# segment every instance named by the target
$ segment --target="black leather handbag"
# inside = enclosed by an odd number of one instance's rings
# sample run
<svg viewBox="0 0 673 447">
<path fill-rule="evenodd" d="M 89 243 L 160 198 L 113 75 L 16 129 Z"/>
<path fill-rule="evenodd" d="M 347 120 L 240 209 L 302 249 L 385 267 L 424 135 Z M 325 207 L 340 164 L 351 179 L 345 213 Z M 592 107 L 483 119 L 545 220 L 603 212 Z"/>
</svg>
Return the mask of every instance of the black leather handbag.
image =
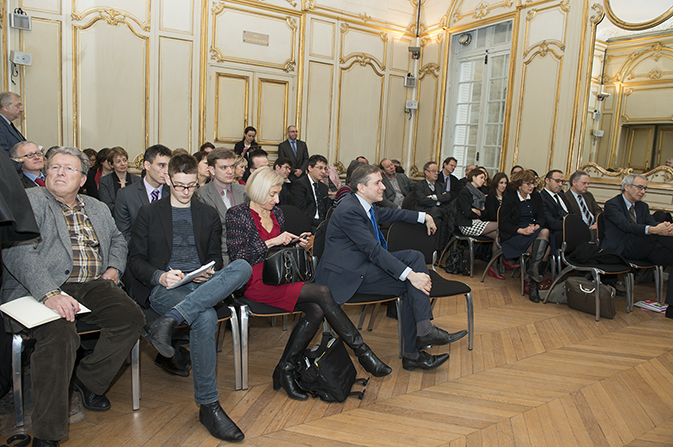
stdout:
<svg viewBox="0 0 673 447">
<path fill-rule="evenodd" d="M 264 284 L 269 285 L 280 285 L 298 282 L 311 282 L 315 276 L 315 270 L 312 258 L 309 252 L 301 247 L 272 247 L 267 250 L 264 262 L 262 279 Z"/>
</svg>

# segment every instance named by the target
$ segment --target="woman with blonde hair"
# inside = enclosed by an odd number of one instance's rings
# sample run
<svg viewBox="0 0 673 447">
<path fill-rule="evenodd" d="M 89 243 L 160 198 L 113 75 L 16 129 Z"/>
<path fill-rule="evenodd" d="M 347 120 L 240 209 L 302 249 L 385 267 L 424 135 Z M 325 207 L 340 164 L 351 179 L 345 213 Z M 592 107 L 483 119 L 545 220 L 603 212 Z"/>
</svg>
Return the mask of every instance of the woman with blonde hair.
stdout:
<svg viewBox="0 0 673 447">
<path fill-rule="evenodd" d="M 246 159 L 241 156 L 236 156 L 233 166 L 234 172 L 234 181 L 236 181 L 240 184 L 243 185 L 247 184 L 242 179 L 245 174 L 247 167 L 248 163 Z"/>
<path fill-rule="evenodd" d="M 280 360 L 273 373 L 273 386 L 276 390 L 282 387 L 292 399 L 305 400 L 309 397 L 298 387 L 294 379 L 295 362 L 319 329 L 324 317 L 345 343 L 352 349 L 367 372 L 377 377 L 388 375 L 392 370 L 376 356 L 364 342 L 360 333 L 333 298 L 329 288 L 319 284 L 299 282 L 277 286 L 264 284 L 262 280 L 263 265 L 266 251 L 272 247 L 298 245 L 306 248 L 308 232 L 298 236 L 284 230 L 285 220 L 282 211 L 277 206 L 284 178 L 268 166 L 257 169 L 249 178 L 245 190 L 251 201 L 229 208 L 226 217 L 227 246 L 231 260 L 244 259 L 253 267 L 253 273 L 245 288 L 245 296 L 249 299 L 289 311 L 300 310 L 305 313 L 292 332 Z"/>
</svg>

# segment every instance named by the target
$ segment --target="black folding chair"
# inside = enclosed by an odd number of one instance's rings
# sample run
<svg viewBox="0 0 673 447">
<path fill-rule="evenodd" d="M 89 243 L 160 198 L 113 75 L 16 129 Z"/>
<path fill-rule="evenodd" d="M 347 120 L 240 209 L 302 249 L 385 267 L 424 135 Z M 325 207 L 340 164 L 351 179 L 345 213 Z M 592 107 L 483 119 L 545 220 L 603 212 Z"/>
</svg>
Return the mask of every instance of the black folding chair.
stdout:
<svg viewBox="0 0 673 447">
<path fill-rule="evenodd" d="M 633 298 L 633 273 L 630 265 L 622 264 L 580 264 L 569 260 L 568 255 L 572 253 L 578 246 L 581 242 L 591 242 L 592 237 L 589 229 L 580 216 L 573 214 L 569 214 L 565 216 L 563 224 L 563 241 L 560 252 L 562 263 L 566 266 L 559 274 L 552 284 L 546 297 L 543 302 L 546 303 L 549 296 L 555 285 L 568 273 L 574 270 L 581 272 L 588 272 L 592 274 L 595 284 L 596 321 L 600 321 L 600 276 L 607 274 L 613 275 L 622 274 L 625 276 L 627 300 L 627 312 L 631 312 L 630 303 Z"/>
<path fill-rule="evenodd" d="M 655 294 L 658 303 L 663 303 L 664 294 L 663 291 L 663 266 L 652 263 L 645 260 L 641 260 L 625 259 L 633 269 L 639 269 L 646 270 L 653 269 L 655 288 Z M 598 242 L 599 247 L 604 238 L 605 224 L 605 218 L 602 212 L 596 216 L 596 220 L 598 232 Z M 628 303 L 629 311 L 632 311 L 634 306 L 633 297 L 631 296 Z"/>
<path fill-rule="evenodd" d="M 424 256 L 426 264 L 431 266 L 429 273 L 432 283 L 430 298 L 434 301 L 438 298 L 459 295 L 465 295 L 467 309 L 468 331 L 468 349 L 473 350 L 473 301 L 470 287 L 464 283 L 445 279 L 435 271 L 434 265 L 437 255 L 436 249 L 438 236 L 436 232 L 432 235 L 428 236 L 426 226 L 422 225 L 403 222 L 394 222 L 388 232 L 388 248 L 391 252 L 410 249 L 420 251 Z"/>
<path fill-rule="evenodd" d="M 279 207 L 282 211 L 285 218 L 285 230 L 298 236 L 304 232 L 310 232 L 312 229 L 312 223 L 308 216 L 297 207 L 290 205 L 279 205 Z"/>
</svg>

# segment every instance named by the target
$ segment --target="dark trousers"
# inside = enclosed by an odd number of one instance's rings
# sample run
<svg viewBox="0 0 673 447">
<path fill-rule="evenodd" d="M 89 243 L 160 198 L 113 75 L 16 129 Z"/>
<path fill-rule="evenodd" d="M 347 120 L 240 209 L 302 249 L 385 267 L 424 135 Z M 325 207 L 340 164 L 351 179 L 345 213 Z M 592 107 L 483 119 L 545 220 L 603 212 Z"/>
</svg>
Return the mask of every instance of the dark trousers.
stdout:
<svg viewBox="0 0 673 447">
<path fill-rule="evenodd" d="M 647 235 L 632 237 L 625 242 L 624 250 L 622 253 L 625 258 L 637 260 L 645 260 L 659 265 L 668 266 L 673 265 L 673 237 L 669 236 Z M 673 304 L 673 282 L 669 276 L 667 293 L 665 302 L 668 304 Z"/>
<path fill-rule="evenodd" d="M 144 325 L 144 316 L 138 305 L 111 281 L 100 279 L 85 283 L 61 285 L 61 289 L 91 310 L 91 313 L 82 314 L 77 318 L 101 328 L 100 337 L 93 352 L 82 360 L 77 368 L 76 375 L 87 388 L 96 394 L 104 394 L 139 336 L 138 330 Z M 66 437 L 68 432 L 69 386 L 79 342 L 76 326 L 76 322 L 71 323 L 62 318 L 55 321 L 33 328 L 30 335 L 36 339 L 35 350 L 31 357 L 32 398 L 34 407 L 32 418 L 34 437 L 49 440 L 60 440 Z"/>
<path fill-rule="evenodd" d="M 429 296 L 417 289 L 407 279 L 403 282 L 393 278 L 385 271 L 374 264 L 369 264 L 364 279 L 357 292 L 372 294 L 395 294 L 403 297 L 402 312 L 402 318 L 404 334 L 404 352 L 413 353 L 417 352 L 416 343 L 416 322 L 424 320 L 433 319 Z M 415 250 L 403 250 L 390 253 L 396 258 L 416 272 L 428 273 L 423 254 Z"/>
</svg>

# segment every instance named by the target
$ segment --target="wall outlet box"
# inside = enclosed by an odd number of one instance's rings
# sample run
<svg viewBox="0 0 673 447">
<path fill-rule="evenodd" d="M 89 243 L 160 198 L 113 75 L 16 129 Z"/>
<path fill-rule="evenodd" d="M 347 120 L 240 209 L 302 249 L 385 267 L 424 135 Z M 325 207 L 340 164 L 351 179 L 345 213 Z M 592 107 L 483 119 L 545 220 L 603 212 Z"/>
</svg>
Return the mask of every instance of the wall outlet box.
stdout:
<svg viewBox="0 0 673 447">
<path fill-rule="evenodd" d="M 593 130 L 592 133 L 594 137 L 603 137 L 604 135 L 604 131 L 602 130 Z"/>
<path fill-rule="evenodd" d="M 419 109 L 418 108 L 418 101 L 415 101 L 410 100 L 406 101 L 406 109 L 413 110 Z"/>
<path fill-rule="evenodd" d="M 25 65 L 29 66 L 32 65 L 32 55 L 28 53 L 25 53 L 12 50 L 10 53 L 10 61 L 15 64 L 20 65 Z"/>
</svg>

